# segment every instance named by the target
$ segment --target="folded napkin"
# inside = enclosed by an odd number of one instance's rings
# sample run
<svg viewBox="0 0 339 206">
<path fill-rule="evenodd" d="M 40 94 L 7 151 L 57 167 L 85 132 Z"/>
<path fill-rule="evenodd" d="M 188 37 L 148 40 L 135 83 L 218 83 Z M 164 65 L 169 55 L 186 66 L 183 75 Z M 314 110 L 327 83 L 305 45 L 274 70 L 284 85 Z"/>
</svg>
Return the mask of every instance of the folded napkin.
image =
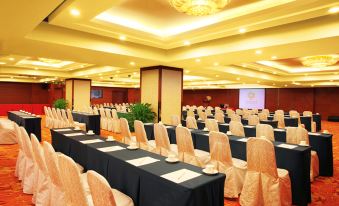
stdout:
<svg viewBox="0 0 339 206">
<path fill-rule="evenodd" d="M 70 136 L 68 137 L 75 136 L 81 136 L 86 134 L 80 133 L 71 133 L 69 134 L 63 134 L 66 136 Z"/>
<path fill-rule="evenodd" d="M 182 169 L 169 173 L 165 174 L 160 177 L 162 177 L 173 182 L 177 183 L 181 183 L 186 181 L 197 177 L 201 175 L 202 174 L 186 169 Z"/>
<path fill-rule="evenodd" d="M 65 128 L 61 129 L 55 129 L 54 131 L 60 132 L 65 131 L 71 131 L 71 129 L 69 128 Z"/>
<path fill-rule="evenodd" d="M 89 144 L 101 142 L 105 142 L 103 140 L 97 139 L 90 139 L 92 140 L 87 140 L 79 141 L 84 144 Z"/>
<path fill-rule="evenodd" d="M 138 167 L 139 166 L 150 164 L 155 162 L 160 161 L 160 160 L 152 158 L 153 157 L 141 157 L 143 158 L 139 158 L 126 161 L 127 162 L 130 164 L 131 164 Z"/>
<path fill-rule="evenodd" d="M 109 146 L 111 147 L 107 147 L 99 148 L 97 149 L 103 152 L 110 152 L 117 151 L 125 149 L 126 148 L 124 148 L 120 146 Z"/>
<path fill-rule="evenodd" d="M 297 145 L 283 144 L 285 143 L 277 145 L 279 147 L 290 149 L 293 149 L 297 147 Z"/>
</svg>

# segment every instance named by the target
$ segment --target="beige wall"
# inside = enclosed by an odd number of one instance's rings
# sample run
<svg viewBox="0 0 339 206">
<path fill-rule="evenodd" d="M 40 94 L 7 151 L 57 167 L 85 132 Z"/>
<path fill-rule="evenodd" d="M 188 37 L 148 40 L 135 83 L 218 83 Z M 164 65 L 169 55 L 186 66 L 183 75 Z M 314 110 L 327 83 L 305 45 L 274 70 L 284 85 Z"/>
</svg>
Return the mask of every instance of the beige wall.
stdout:
<svg viewBox="0 0 339 206">
<path fill-rule="evenodd" d="M 85 80 L 74 80 L 74 96 L 73 94 L 74 101 L 73 105 L 75 110 L 81 110 L 90 106 L 90 99 L 91 85 L 91 81 Z"/>
<path fill-rule="evenodd" d="M 171 115 L 177 115 L 181 118 L 181 112 L 182 90 L 182 71 L 166 70 L 165 68 L 163 71 L 162 69 L 162 74 L 161 89 L 162 87 L 161 96 L 161 121 L 166 124 L 170 124 L 171 122 Z"/>
<path fill-rule="evenodd" d="M 66 80 L 66 82 L 65 89 L 66 87 L 65 97 L 68 102 L 68 108 L 71 109 L 72 109 L 73 101 L 72 103 L 73 90 L 72 92 L 73 84 L 73 80 Z"/>
<path fill-rule="evenodd" d="M 157 118 L 158 114 L 158 94 L 159 74 L 159 70 L 155 69 L 153 70 L 149 70 L 141 71 L 142 78 L 141 79 L 141 103 L 150 103 L 152 106 L 152 110 L 156 113 L 156 117 L 155 122 L 159 121 L 158 120 Z"/>
</svg>

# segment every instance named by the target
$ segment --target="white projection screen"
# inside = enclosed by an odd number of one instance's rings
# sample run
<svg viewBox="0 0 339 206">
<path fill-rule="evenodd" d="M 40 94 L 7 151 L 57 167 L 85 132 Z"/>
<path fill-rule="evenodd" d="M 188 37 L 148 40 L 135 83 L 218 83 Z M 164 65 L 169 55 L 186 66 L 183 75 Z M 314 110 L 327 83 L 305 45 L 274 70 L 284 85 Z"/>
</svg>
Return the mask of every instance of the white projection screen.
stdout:
<svg viewBox="0 0 339 206">
<path fill-rule="evenodd" d="M 265 105 L 265 89 L 240 89 L 239 100 L 239 108 L 256 109 L 264 109 Z"/>
</svg>

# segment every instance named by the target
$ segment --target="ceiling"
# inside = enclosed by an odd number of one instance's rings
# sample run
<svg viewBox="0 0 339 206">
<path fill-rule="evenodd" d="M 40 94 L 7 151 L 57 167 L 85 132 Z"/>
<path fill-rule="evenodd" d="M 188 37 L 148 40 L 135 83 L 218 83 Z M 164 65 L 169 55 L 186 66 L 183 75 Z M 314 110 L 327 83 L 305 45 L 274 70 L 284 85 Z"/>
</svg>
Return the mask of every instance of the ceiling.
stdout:
<svg viewBox="0 0 339 206">
<path fill-rule="evenodd" d="M 21 1 L 17 0 L 5 0 L 0 9 L 0 25 L 3 29 L 0 33 L 0 81 L 33 82 L 57 82 L 69 78 L 91 78 L 94 86 L 139 87 L 139 68 L 157 65 L 173 66 L 184 69 L 184 89 L 227 88 L 315 87 L 339 85 L 339 64 L 323 68 L 312 68 L 303 66 L 300 61 L 305 56 L 330 54 L 339 55 L 339 22 L 338 13 L 330 13 L 331 9 L 339 7 L 339 3 L 334 0 L 233 0 L 219 13 L 204 17 L 188 16 L 173 9 L 166 0 L 101 0 L 99 4 L 89 0 L 48 0 Z"/>
</svg>

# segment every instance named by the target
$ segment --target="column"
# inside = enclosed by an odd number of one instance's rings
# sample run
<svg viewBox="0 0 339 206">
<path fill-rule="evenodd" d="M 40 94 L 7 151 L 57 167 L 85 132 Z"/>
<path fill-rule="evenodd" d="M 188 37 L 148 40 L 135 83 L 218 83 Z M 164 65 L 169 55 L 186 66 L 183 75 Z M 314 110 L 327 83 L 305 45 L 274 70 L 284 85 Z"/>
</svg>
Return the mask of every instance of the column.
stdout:
<svg viewBox="0 0 339 206">
<path fill-rule="evenodd" d="M 68 108 L 71 109 L 78 110 L 82 110 L 90 106 L 91 83 L 91 80 L 87 79 L 78 79 L 73 78 L 69 79 L 66 79 L 65 82 L 66 82 L 65 89 L 65 98 L 68 102 Z"/>
<path fill-rule="evenodd" d="M 141 103 L 150 103 L 154 112 L 156 113 L 156 117 L 155 121 L 161 121 L 166 124 L 170 124 L 171 120 L 171 115 L 178 115 L 181 119 L 181 114 L 183 95 L 183 69 L 179 68 L 169 67 L 159 65 L 161 66 L 156 66 L 141 68 L 140 73 Z"/>
</svg>

